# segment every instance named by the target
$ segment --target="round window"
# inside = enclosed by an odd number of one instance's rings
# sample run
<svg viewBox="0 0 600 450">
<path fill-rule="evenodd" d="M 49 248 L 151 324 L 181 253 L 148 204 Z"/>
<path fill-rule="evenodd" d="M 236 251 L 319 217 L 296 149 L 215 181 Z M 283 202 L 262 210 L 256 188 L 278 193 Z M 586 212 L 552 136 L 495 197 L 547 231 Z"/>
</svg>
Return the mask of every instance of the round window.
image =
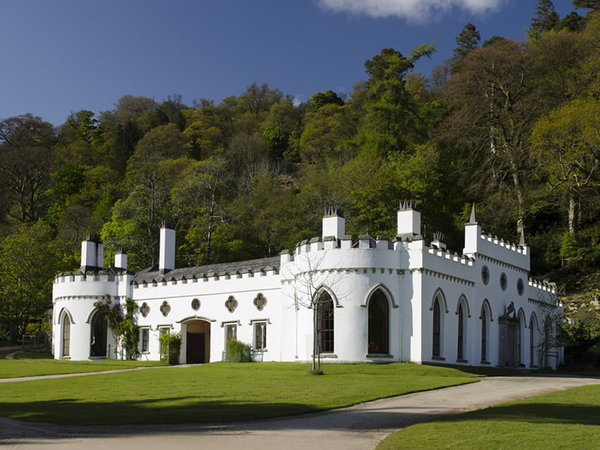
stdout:
<svg viewBox="0 0 600 450">
<path fill-rule="evenodd" d="M 489 281 L 489 271 L 488 267 L 484 265 L 482 268 L 481 274 L 482 280 L 485 285 L 487 285 Z"/>
<path fill-rule="evenodd" d="M 200 308 L 200 303 L 199 299 L 195 298 L 194 298 L 191 303 L 191 305 L 192 309 L 197 310 Z"/>
<path fill-rule="evenodd" d="M 523 279 L 519 278 L 517 282 L 517 289 L 518 293 L 520 296 L 523 295 L 524 289 L 524 284 Z"/>
<path fill-rule="evenodd" d="M 500 277 L 500 285 L 502 290 L 506 290 L 507 284 L 507 278 L 505 273 L 502 273 Z"/>
</svg>

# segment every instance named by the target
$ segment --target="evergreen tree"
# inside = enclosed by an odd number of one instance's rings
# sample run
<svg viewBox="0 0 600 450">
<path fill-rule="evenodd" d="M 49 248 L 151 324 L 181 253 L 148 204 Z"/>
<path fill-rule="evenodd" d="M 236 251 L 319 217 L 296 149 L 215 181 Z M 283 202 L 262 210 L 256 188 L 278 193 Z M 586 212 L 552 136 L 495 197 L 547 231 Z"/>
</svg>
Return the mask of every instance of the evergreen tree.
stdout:
<svg viewBox="0 0 600 450">
<path fill-rule="evenodd" d="M 530 31 L 533 35 L 538 35 L 544 32 L 557 28 L 559 23 L 560 18 L 558 14 L 556 13 L 554 5 L 551 0 L 538 0 L 536 5 L 535 14 L 531 22 Z"/>
<path fill-rule="evenodd" d="M 584 29 L 585 23 L 585 17 L 581 16 L 574 11 L 573 11 L 560 20 L 558 28 L 562 30 L 573 31 L 580 31 Z"/>
<path fill-rule="evenodd" d="M 464 56 L 473 50 L 479 47 L 481 42 L 481 38 L 480 34 L 474 25 L 470 23 L 467 23 L 455 39 L 457 46 L 453 51 L 454 55 L 450 61 L 451 70 L 454 72 L 457 66 Z"/>
<path fill-rule="evenodd" d="M 577 8 L 582 8 L 589 9 L 594 11 L 600 9 L 600 0 L 573 0 L 572 4 Z"/>
</svg>

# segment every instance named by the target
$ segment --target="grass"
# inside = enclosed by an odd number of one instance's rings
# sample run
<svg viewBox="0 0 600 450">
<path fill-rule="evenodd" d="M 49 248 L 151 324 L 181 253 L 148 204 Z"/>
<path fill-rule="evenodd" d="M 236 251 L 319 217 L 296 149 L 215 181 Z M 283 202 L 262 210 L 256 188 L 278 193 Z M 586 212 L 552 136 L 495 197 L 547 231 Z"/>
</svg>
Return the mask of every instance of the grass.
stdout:
<svg viewBox="0 0 600 450">
<path fill-rule="evenodd" d="M 5 355 L 10 352 L 3 351 L 1 355 L 0 364 L 0 378 L 13 378 L 31 376 L 60 374 L 83 373 L 118 369 L 133 368 L 143 366 L 151 366 L 164 365 L 164 362 L 152 362 L 108 360 L 102 361 L 79 361 L 57 360 L 53 359 L 49 353 L 27 352 L 19 351 L 16 355 L 17 360 L 9 360 L 5 359 Z"/>
<path fill-rule="evenodd" d="M 482 410 L 444 418 L 428 423 L 414 425 L 393 434 L 380 443 L 378 450 L 409 448 L 414 449 L 451 449 L 548 448 L 574 448 L 579 449 L 598 448 L 600 444 L 600 385 L 581 387 L 526 399 Z"/>
<path fill-rule="evenodd" d="M 384 365 L 362 364 L 351 365 L 339 364 L 324 365 L 324 376 L 312 376 L 306 366 L 295 363 L 214 363 L 196 366 L 151 368 L 146 370 L 61 379 L 52 379 L 0 384 L 0 415 L 23 420 L 82 425 L 221 422 L 272 417 L 312 412 L 355 404 L 363 401 L 477 381 L 477 377 L 451 368 L 400 363 Z"/>
</svg>

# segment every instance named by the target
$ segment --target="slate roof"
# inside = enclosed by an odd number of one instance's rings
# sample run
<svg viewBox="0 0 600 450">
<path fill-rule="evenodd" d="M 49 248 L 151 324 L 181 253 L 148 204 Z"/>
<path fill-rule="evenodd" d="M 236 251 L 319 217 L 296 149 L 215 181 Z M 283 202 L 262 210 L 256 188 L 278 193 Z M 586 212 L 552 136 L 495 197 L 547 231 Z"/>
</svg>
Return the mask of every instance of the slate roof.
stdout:
<svg viewBox="0 0 600 450">
<path fill-rule="evenodd" d="M 163 273 L 156 266 L 140 271 L 135 274 L 134 283 L 139 284 L 153 282 L 177 280 L 198 278 L 218 276 L 232 275 L 249 272 L 256 273 L 263 271 L 272 270 L 279 271 L 280 267 L 280 256 L 229 263 L 214 264 L 194 267 L 179 268 Z"/>
</svg>

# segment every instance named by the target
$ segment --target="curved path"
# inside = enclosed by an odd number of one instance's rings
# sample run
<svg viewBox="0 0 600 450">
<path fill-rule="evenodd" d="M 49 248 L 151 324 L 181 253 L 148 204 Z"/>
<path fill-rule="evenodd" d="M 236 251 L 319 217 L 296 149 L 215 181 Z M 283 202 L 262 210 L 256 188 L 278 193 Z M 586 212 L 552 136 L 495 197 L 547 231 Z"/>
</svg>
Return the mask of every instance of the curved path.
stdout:
<svg viewBox="0 0 600 450">
<path fill-rule="evenodd" d="M 141 448 L 148 450 L 213 448 L 242 450 L 259 449 L 344 449 L 373 449 L 388 433 L 412 424 L 431 420 L 437 417 L 483 408 L 508 401 L 589 384 L 600 384 L 599 378 L 548 376 L 526 376 L 522 377 L 490 377 L 476 383 L 378 400 L 322 413 L 275 419 L 224 424 L 81 427 L 28 423 L 0 417 L 0 445 L 16 449 L 100 449 Z"/>
</svg>

